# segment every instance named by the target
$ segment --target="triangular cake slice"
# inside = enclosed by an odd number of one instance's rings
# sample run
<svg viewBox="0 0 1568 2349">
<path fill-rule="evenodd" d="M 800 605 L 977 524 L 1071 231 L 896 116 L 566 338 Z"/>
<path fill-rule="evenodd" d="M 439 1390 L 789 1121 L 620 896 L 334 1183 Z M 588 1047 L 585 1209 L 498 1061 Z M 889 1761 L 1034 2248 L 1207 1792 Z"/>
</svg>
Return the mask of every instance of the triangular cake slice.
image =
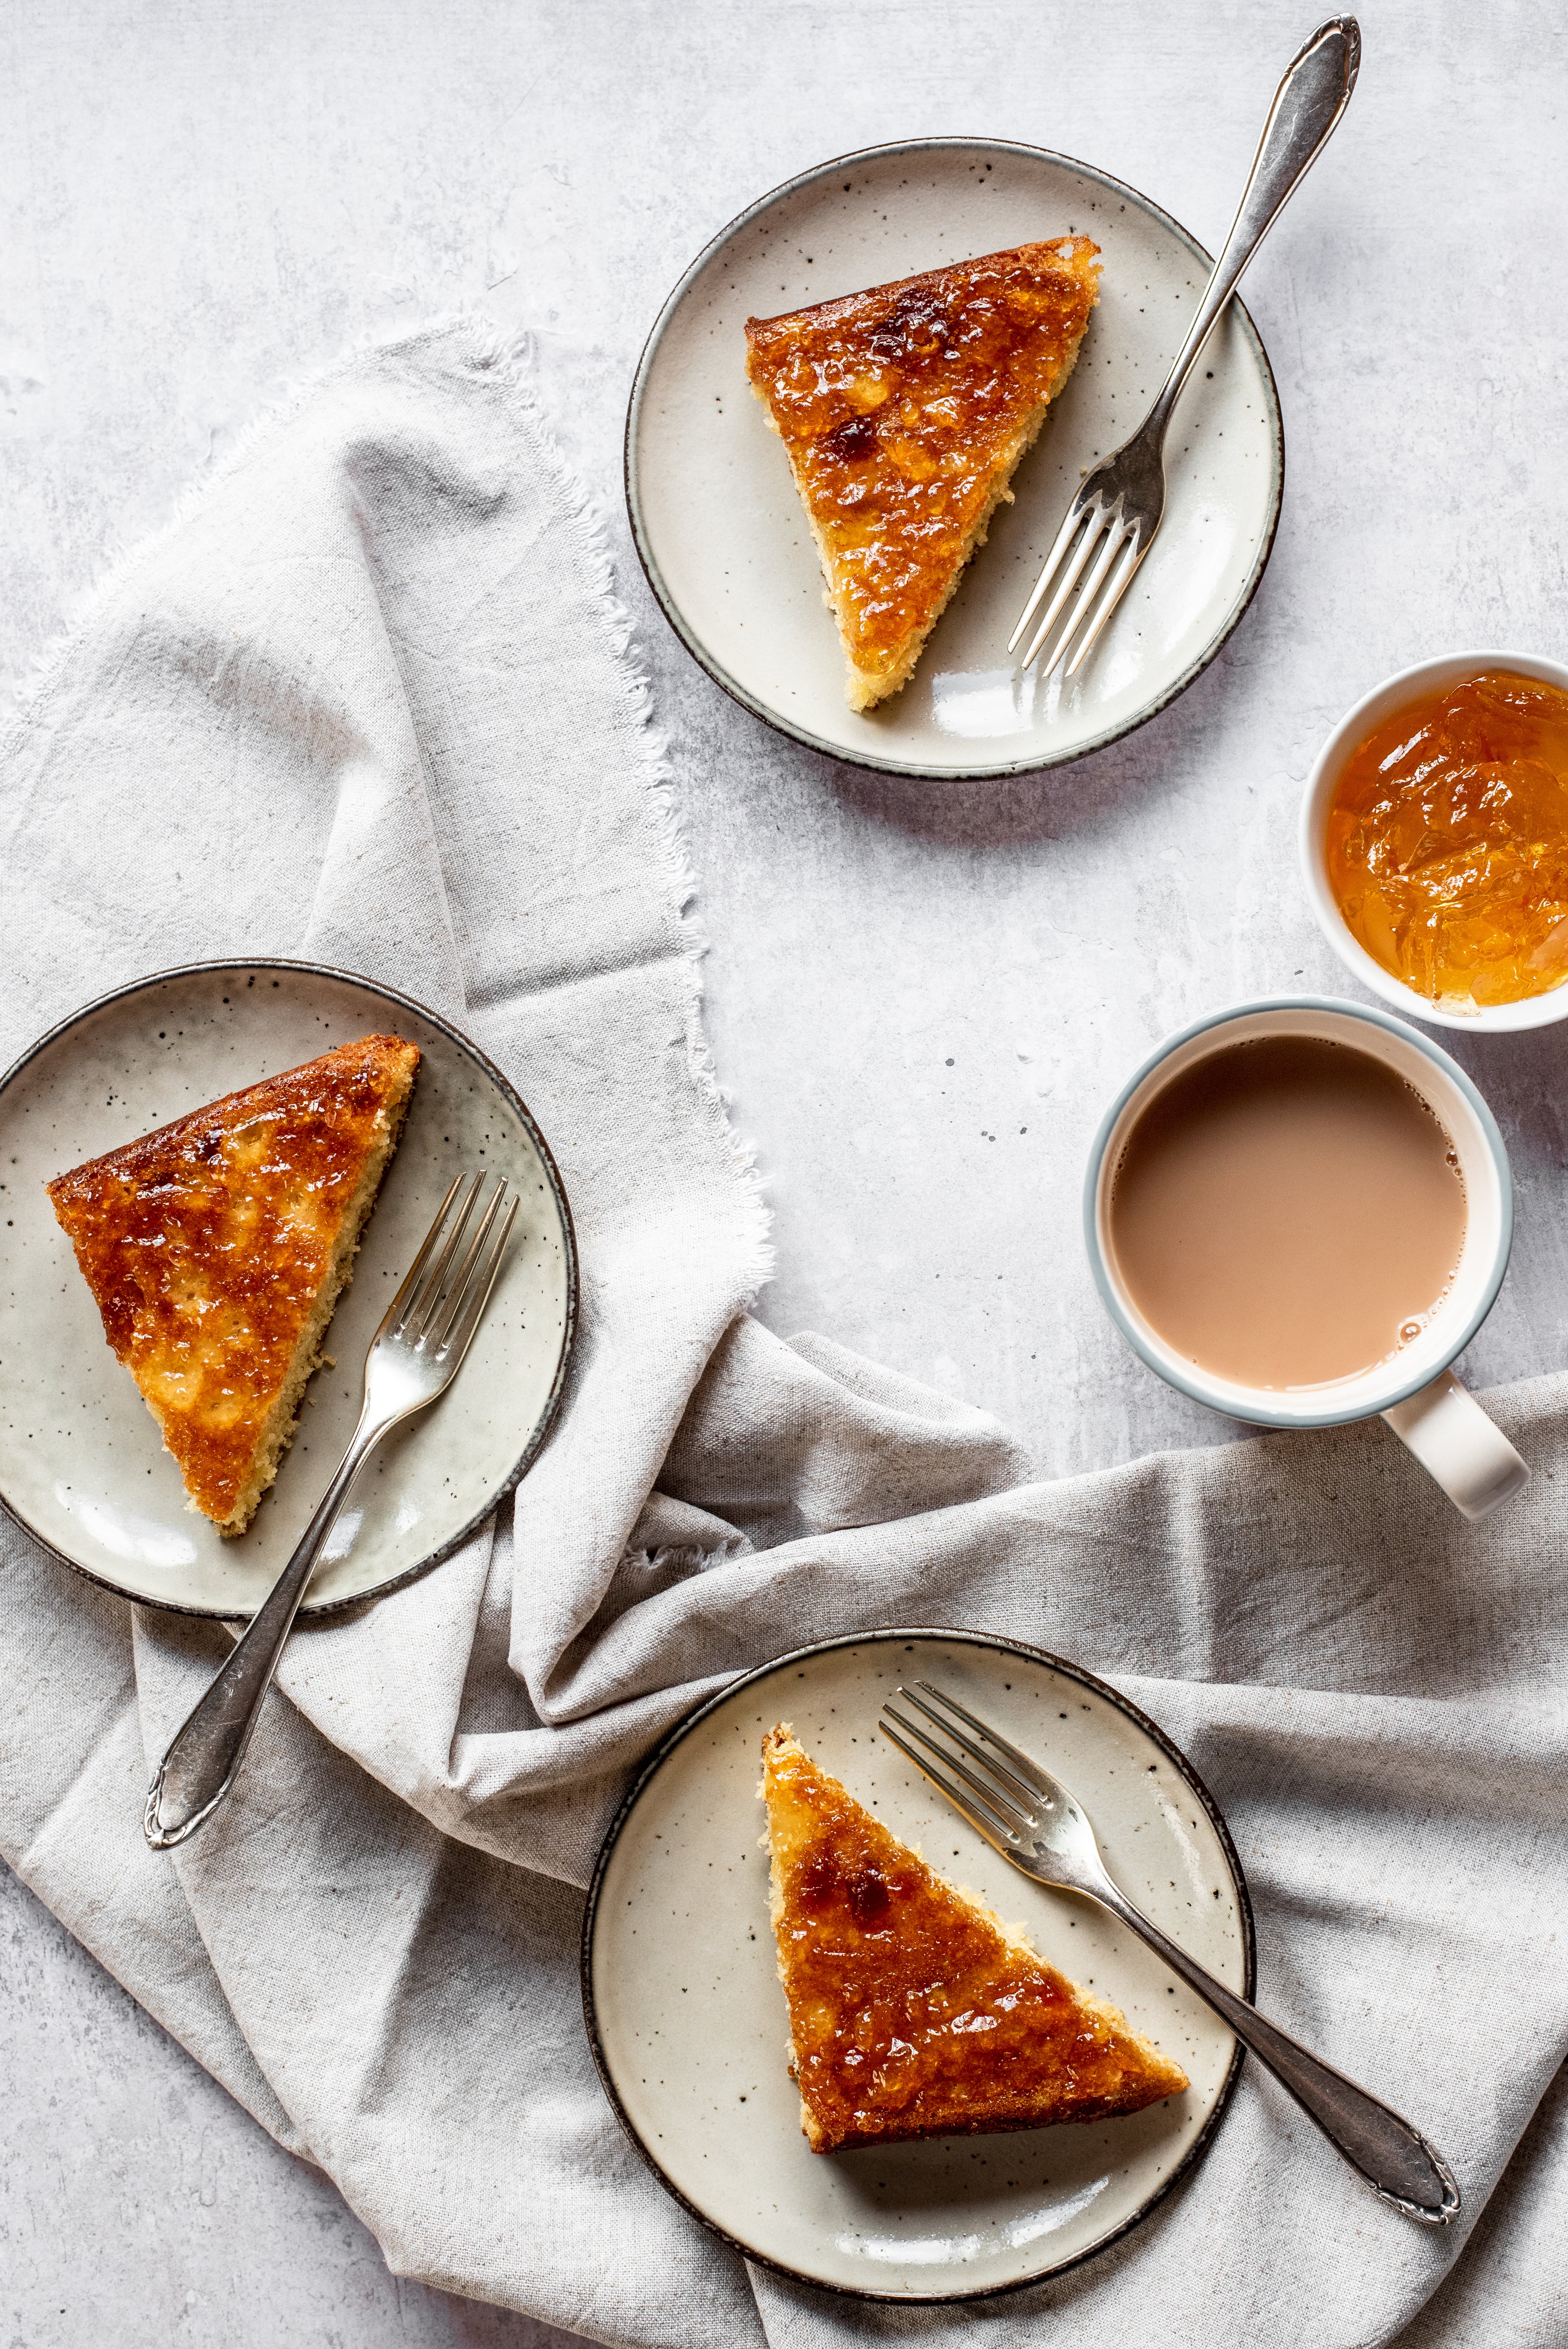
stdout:
<svg viewBox="0 0 1568 2349">
<path fill-rule="evenodd" d="M 323 1337 L 398 1136 L 420 1057 L 418 1048 L 394 1036 L 371 1035 L 230 1095 L 51 1181 L 48 1193 L 101 1313 L 108 1342 L 136 1380 L 197 1508 L 228 1535 L 242 1533 L 278 1468 Z"/>
<path fill-rule="evenodd" d="M 850 705 L 864 709 L 903 687 L 1000 500 L 1011 500 L 1010 478 L 1073 367 L 1098 295 L 1098 245 L 1076 236 L 995 253 L 779 316 L 747 320 L 748 373 L 784 444 L 819 551 L 848 660 Z"/>
<path fill-rule="evenodd" d="M 800 2091 L 802 2127 L 813 2151 L 827 2153 L 873 2143 L 1035 2127 L 1133 2113 L 1189 2086 L 1183 2071 L 1128 2025 L 1121 2013 L 1043 1962 L 1018 1930 L 949 1884 L 814 1764 L 782 1723 L 763 1738 L 764 1786 L 772 1861 L 772 1914 L 791 2029 L 791 2072 Z"/>
</svg>

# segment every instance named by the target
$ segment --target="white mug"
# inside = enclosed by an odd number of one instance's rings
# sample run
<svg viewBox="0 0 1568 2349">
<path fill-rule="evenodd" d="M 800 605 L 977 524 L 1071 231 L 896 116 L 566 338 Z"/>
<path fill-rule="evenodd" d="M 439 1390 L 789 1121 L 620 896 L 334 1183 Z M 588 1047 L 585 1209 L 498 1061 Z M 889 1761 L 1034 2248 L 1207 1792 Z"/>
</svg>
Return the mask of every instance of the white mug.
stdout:
<svg viewBox="0 0 1568 2349">
<path fill-rule="evenodd" d="M 1451 1057 L 1405 1022 L 1382 1010 L 1323 998 L 1276 998 L 1233 1007 L 1195 1022 L 1158 1047 L 1127 1081 L 1103 1118 L 1089 1155 L 1084 1194 L 1085 1238 L 1094 1278 L 1111 1318 L 1141 1360 L 1179 1391 L 1231 1417 L 1277 1429 L 1317 1429 L 1381 1414 L 1466 1516 L 1476 1519 L 1520 1489 L 1530 1473 L 1515 1450 L 1454 1377 L 1449 1366 L 1471 1340 L 1497 1296 L 1509 1259 L 1512 1227 L 1511 1179 L 1501 1134 L 1479 1092 Z M 1135 1122 L 1154 1094 L 1176 1076 L 1219 1048 L 1265 1036 L 1307 1037 L 1344 1043 L 1379 1060 L 1412 1085 L 1444 1126 L 1455 1147 L 1466 1192 L 1467 1221 L 1460 1257 L 1450 1288 L 1419 1335 L 1389 1359 L 1344 1380 L 1292 1390 L 1257 1390 L 1209 1372 L 1179 1354 L 1143 1317 L 1119 1278 L 1109 1239 L 1109 1203 L 1115 1170 Z"/>
</svg>

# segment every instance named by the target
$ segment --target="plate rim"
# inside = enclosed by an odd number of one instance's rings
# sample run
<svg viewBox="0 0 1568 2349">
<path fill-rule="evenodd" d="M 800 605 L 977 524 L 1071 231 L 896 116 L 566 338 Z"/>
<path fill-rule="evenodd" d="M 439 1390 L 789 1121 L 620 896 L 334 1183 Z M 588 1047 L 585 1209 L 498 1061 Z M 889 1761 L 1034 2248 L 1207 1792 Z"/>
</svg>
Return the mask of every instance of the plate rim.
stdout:
<svg viewBox="0 0 1568 2349">
<path fill-rule="evenodd" d="M 1256 1983 L 1256 1930 L 1247 1879 L 1223 1814 L 1190 1759 L 1167 1733 L 1129 1698 L 1087 1668 L 1009 1635 L 954 1627 L 924 1625 L 867 1630 L 835 1636 L 789 1650 L 735 1677 L 680 1717 L 641 1768 L 603 1836 L 587 1889 L 579 1954 L 580 1984 L 587 2037 L 601 2085 L 626 2137 L 665 2190 L 707 2231 L 758 2266 L 808 2287 L 852 2299 L 904 2306 L 945 2305 L 995 2298 L 1027 2290 L 1098 2257 L 1139 2227 L 1204 2157 L 1234 2095 L 1247 2051 L 1236 2037 L 1227 2071 L 1202 2126 L 1170 2175 L 1137 2210 L 1085 2249 L 1018 2280 L 937 2292 L 892 2292 L 831 2282 L 755 2250 L 699 2209 L 665 2172 L 632 2123 L 611 2075 L 601 2039 L 592 1972 L 595 1931 L 604 1878 L 622 1832 L 646 1787 L 675 1749 L 713 1713 L 747 1687 L 786 1667 L 834 1651 L 878 1642 L 919 1640 L 955 1640 L 1011 1654 L 1067 1675 L 1110 1703 L 1160 1746 L 1200 1801 L 1219 1839 L 1235 1889 L 1244 1961 L 1242 1996 L 1252 2002 Z"/>
<path fill-rule="evenodd" d="M 757 199 L 711 238 L 684 271 L 657 314 L 639 357 L 628 401 L 623 447 L 624 490 L 632 538 L 646 583 L 676 636 L 707 676 L 731 698 L 774 731 L 841 765 L 918 781 L 946 782 L 996 781 L 1045 772 L 1076 762 L 1128 738 L 1166 709 L 1210 667 L 1252 605 L 1271 558 L 1281 518 L 1285 476 L 1285 443 L 1278 388 L 1266 347 L 1238 290 L 1230 298 L 1260 361 L 1272 416 L 1273 499 L 1264 531 L 1243 592 L 1222 627 L 1190 665 L 1144 709 L 1072 749 L 999 763 L 934 764 L 849 750 L 813 733 L 765 704 L 729 674 L 687 624 L 647 540 L 634 448 L 651 364 L 690 286 L 717 254 L 769 207 L 815 181 L 871 160 L 952 150 L 1004 154 L 1066 166 L 1120 197 L 1130 197 L 1183 243 L 1206 271 L 1212 271 L 1213 258 L 1188 229 L 1131 183 L 1063 152 L 1010 140 L 945 135 L 887 142 L 849 151 L 799 172 Z"/>
<path fill-rule="evenodd" d="M 541 1159 L 560 1216 L 565 1242 L 566 1299 L 561 1349 L 548 1397 L 520 1458 L 502 1485 L 462 1528 L 412 1566 L 367 1589 L 337 1599 L 302 1603 L 301 1619 L 325 1619 L 372 1603 L 416 1580 L 454 1554 L 517 1485 L 540 1451 L 558 1414 L 575 1342 L 579 1303 L 578 1248 L 570 1205 L 552 1152 L 516 1089 L 480 1046 L 423 1001 L 363 973 L 306 959 L 258 956 L 207 958 L 159 970 L 109 989 L 47 1029 L 0 1074 L 0 1105 L 12 1083 L 31 1063 L 74 1028 L 111 1005 L 169 982 L 230 971 L 281 971 L 345 982 L 416 1013 L 478 1064 L 518 1116 Z M 0 1469 L 0 1512 L 29 1539 L 87 1581 L 130 1603 L 184 1617 L 220 1621 L 249 1621 L 252 1611 L 156 1599 L 135 1591 L 81 1563 L 31 1524 L 8 1495 Z"/>
</svg>

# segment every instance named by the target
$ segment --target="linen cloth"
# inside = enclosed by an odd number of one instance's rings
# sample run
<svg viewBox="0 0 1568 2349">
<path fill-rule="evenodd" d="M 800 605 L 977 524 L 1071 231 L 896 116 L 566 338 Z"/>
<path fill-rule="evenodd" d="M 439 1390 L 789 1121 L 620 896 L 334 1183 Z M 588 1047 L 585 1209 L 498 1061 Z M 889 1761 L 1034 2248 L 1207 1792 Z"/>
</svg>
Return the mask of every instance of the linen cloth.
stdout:
<svg viewBox="0 0 1568 2349">
<path fill-rule="evenodd" d="M 583 1247 L 583 1325 L 562 1417 L 512 1506 L 440 1569 L 354 1619 L 300 1629 L 223 1821 L 175 1856 L 150 1854 L 139 1825 L 148 1772 L 225 1647 L 223 1632 L 117 1602 L 5 1527 L 0 1837 L 17 1872 L 282 2143 L 325 2167 L 399 2271 L 635 2349 L 965 2340 L 1324 2344 L 1551 2341 L 1562 2337 L 1568 1987 L 1563 1962 L 1568 1608 L 1558 1567 L 1568 1461 L 1568 1379 L 1541 1380 L 1488 1399 L 1536 1471 L 1525 1496 L 1483 1529 L 1468 1527 L 1382 1427 L 1252 1443 L 1043 1485 L 995 1423 L 809 1336 L 785 1344 L 745 1312 L 768 1268 L 765 1212 L 709 1068 L 667 765 L 630 668 L 591 520 L 538 427 L 517 358 L 462 324 L 356 357 L 252 437 L 163 536 L 119 572 L 26 705 L 5 746 L 5 1056 L 103 988 L 201 956 L 290 952 L 366 972 L 423 998 L 469 1029 L 521 1087 L 561 1161 Z M 669 1722 L 733 1673 L 806 1639 L 903 1620 L 975 1625 L 1051 1647 L 1116 1680 L 1188 1750 L 1226 1811 L 1253 1891 L 1264 2008 L 1419 2121 L 1452 2160 L 1467 2199 L 1465 2230 L 1430 2235 L 1375 2204 L 1254 2066 L 1199 2173 L 1114 2253 L 1026 2294 L 947 2311 L 872 2308 L 749 2269 L 666 2198 L 622 2137 L 593 2077 L 578 2007 L 580 1888 L 630 1771 Z M 1491 2215 L 1486 2200 L 1536 2109 L 1529 2160 Z M 1478 2218 L 1486 2240 L 1424 2313 Z"/>
</svg>

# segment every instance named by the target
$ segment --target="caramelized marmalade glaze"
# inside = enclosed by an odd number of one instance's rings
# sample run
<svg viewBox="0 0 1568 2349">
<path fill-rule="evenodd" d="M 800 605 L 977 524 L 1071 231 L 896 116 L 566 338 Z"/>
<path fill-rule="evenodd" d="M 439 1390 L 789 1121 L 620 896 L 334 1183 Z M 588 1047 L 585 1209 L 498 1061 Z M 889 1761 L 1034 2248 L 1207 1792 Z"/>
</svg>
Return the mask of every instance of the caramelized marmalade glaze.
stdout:
<svg viewBox="0 0 1568 2349">
<path fill-rule="evenodd" d="M 747 320 L 748 370 L 788 449 L 798 486 L 820 536 L 846 647 L 867 671 L 895 664 L 913 631 L 928 627 L 944 604 L 976 527 L 1019 451 L 1020 437 L 1074 357 L 1097 295 L 1093 242 L 1070 237 L 991 254 L 773 318 Z"/>
<path fill-rule="evenodd" d="M 1327 866 L 1336 902 L 1350 931 L 1379 964 L 1427 999 L 1456 1007 L 1503 1004 L 1542 994 L 1568 979 L 1568 695 L 1549 682 L 1493 671 L 1413 701 L 1381 724 L 1354 752 L 1337 783 L 1326 824 Z"/>
<path fill-rule="evenodd" d="M 793 2036 L 796 2076 L 817 2151 L 902 2138 L 1026 2127 L 1134 2111 L 1187 2086 L 1181 2071 L 1125 2029 L 1122 2016 L 1006 1939 L 979 1908 L 959 1896 L 776 1728 L 764 1742 L 765 1785 L 781 1909 L 775 1924 Z"/>
<path fill-rule="evenodd" d="M 385 1134 L 380 1113 L 403 1092 L 419 1053 L 398 1038 L 370 1036 L 222 1099 L 51 1181 L 49 1195 L 98 1306 L 109 1346 L 133 1373 L 201 1511 L 221 1522 L 231 1515 L 246 1483 L 255 1447 L 286 1377 L 367 1160 Z"/>
</svg>

